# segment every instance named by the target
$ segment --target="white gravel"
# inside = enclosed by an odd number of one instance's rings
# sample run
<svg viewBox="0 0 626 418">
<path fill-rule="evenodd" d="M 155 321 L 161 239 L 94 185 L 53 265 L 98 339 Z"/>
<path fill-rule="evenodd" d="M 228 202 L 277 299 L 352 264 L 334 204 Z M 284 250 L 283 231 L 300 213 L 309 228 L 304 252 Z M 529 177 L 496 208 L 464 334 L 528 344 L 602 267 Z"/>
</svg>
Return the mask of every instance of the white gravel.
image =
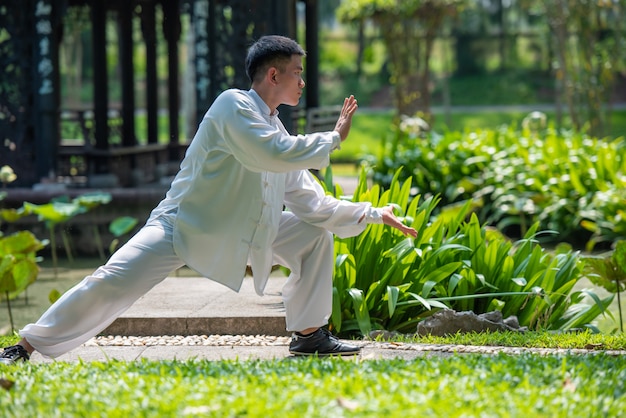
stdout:
<svg viewBox="0 0 626 418">
<path fill-rule="evenodd" d="M 284 336 L 250 335 L 195 335 L 189 336 L 175 335 L 169 336 L 97 336 L 88 341 L 83 345 L 90 346 L 234 346 L 288 346 L 291 338 Z M 447 345 L 388 342 L 377 342 L 369 340 L 351 341 L 349 343 L 376 350 L 404 350 L 453 354 L 467 354 L 471 353 L 482 354 L 494 354 L 503 353 L 513 355 L 517 354 L 530 353 L 542 355 L 569 354 L 605 354 L 615 356 L 626 355 L 625 350 L 577 349 L 560 349 L 487 346 Z"/>
<path fill-rule="evenodd" d="M 165 335 L 163 336 L 99 336 L 91 339 L 84 345 L 97 346 L 284 346 L 288 345 L 290 341 L 290 337 L 284 337 L 257 335 L 256 336 L 234 335 L 195 335 L 189 336 L 175 335 L 171 336 Z"/>
</svg>

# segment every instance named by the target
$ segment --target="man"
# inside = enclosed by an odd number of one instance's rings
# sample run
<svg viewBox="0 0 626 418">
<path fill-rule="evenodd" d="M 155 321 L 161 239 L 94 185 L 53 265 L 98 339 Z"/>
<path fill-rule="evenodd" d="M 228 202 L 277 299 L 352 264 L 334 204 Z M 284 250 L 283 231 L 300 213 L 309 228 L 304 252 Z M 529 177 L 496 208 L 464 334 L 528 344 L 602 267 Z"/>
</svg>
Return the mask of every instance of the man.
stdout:
<svg viewBox="0 0 626 418">
<path fill-rule="evenodd" d="M 415 230 L 402 224 L 394 215 L 391 207 L 373 209 L 370 204 L 346 202 L 327 196 L 308 170 L 320 169 L 329 164 L 329 155 L 348 135 L 357 103 L 353 96 L 345 99 L 334 131 L 294 136 L 290 135 L 279 120 L 277 108 L 280 104 L 297 105 L 304 87 L 302 59 L 306 54 L 294 40 L 279 36 L 264 36 L 250 47 L 246 61 L 246 70 L 252 84 L 249 91 L 231 89 L 222 93 L 206 113 L 166 196 L 152 212 L 145 226 L 110 258 L 108 262 L 67 292 L 43 314 L 37 323 L 28 325 L 20 331 L 21 339 L 16 346 L 6 348 L 0 356 L 0 362 L 8 364 L 28 359 L 35 349 L 47 357 L 56 357 L 78 346 L 103 330 L 136 301 L 174 270 L 186 264 L 204 276 L 239 291 L 247 264 L 251 264 L 256 292 L 261 296 L 273 265 L 280 264 L 289 268 L 291 273 L 283 288 L 287 330 L 294 332 L 288 351 L 295 355 L 351 355 L 359 353 L 360 347 L 342 342 L 324 329 L 330 315 L 332 302 L 333 234 L 351 237 L 363 231 L 368 223 L 384 223 L 413 236 L 417 234 Z"/>
</svg>

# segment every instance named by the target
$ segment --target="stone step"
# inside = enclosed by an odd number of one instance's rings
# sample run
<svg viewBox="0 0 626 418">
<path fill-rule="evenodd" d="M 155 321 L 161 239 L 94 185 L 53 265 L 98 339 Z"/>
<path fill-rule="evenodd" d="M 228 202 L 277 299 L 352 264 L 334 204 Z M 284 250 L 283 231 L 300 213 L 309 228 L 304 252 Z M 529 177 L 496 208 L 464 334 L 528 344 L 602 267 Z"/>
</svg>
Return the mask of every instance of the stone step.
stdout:
<svg viewBox="0 0 626 418">
<path fill-rule="evenodd" d="M 236 292 L 214 281 L 200 277 L 168 277 L 136 302 L 122 315 L 113 322 L 102 334 L 107 335 L 155 336 L 162 335 L 267 335 L 284 336 L 289 335 L 285 328 L 285 312 L 281 296 L 281 289 L 287 278 L 281 275 L 269 278 L 264 297 L 255 293 L 252 277 L 246 277 L 240 291 Z"/>
</svg>

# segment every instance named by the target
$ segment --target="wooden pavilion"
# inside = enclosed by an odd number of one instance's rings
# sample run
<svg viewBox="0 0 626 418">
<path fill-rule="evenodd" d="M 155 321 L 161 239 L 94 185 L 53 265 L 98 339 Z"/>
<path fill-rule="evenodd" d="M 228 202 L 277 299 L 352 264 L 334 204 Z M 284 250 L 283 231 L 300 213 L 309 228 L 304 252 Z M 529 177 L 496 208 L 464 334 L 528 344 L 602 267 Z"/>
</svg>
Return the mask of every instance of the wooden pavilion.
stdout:
<svg viewBox="0 0 626 418">
<path fill-rule="evenodd" d="M 0 87 L 0 166 L 10 165 L 18 175 L 18 180 L 11 186 L 25 188 L 44 183 L 64 183 L 71 187 L 134 187 L 157 181 L 178 166 L 186 148 L 186 140 L 181 138 L 179 119 L 181 112 L 181 38 L 184 18 L 192 34 L 193 61 L 188 69 L 194 81 L 192 101 L 195 105 L 193 113 L 196 124 L 220 92 L 229 87 L 249 88 L 244 66 L 246 50 L 253 40 L 264 34 L 280 34 L 297 38 L 298 10 L 304 11 L 305 39 L 304 45 L 307 51 L 306 98 L 302 112 L 281 109 L 290 130 L 296 131 L 297 114 L 318 106 L 317 6 L 314 0 L 3 0 L 0 10 L 0 67 L 3 71 Z M 90 36 L 88 65 L 93 75 L 92 101 L 85 109 L 64 109 L 61 102 L 60 50 L 68 15 L 75 8 L 86 8 Z M 136 55 L 138 42 L 145 53 L 145 88 L 140 90 L 145 107 L 138 109 Z M 112 105 L 109 69 L 110 54 L 116 54 L 119 65 L 117 76 L 121 87 L 121 98 L 116 105 Z M 147 138 L 137 139 L 136 113 L 146 112 Z M 159 113 L 167 113 L 168 142 L 159 141 Z M 79 127 L 74 138 L 63 138 L 61 125 L 70 121 Z M 164 77 L 158 75 L 158 59 L 167 61 L 167 87 L 160 86 Z M 111 47 L 110 30 L 115 30 L 117 43 Z M 166 90 L 166 101 L 158 97 L 158 90 Z M 137 34 L 136 27 L 140 27 L 140 40 Z"/>
</svg>

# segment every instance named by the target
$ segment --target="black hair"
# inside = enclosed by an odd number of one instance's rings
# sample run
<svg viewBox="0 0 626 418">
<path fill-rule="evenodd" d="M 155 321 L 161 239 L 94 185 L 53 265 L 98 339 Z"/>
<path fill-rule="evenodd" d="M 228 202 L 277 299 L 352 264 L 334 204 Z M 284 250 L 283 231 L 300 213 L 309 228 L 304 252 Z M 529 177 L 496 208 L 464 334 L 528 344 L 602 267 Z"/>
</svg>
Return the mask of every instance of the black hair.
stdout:
<svg viewBox="0 0 626 418">
<path fill-rule="evenodd" d="M 306 56 L 305 52 L 297 42 L 287 37 L 276 35 L 270 35 L 262 37 L 252 44 L 248 51 L 245 63 L 247 75 L 251 82 L 255 82 L 255 78 L 272 66 L 279 68 L 280 65 L 288 62 L 293 55 Z"/>
</svg>

